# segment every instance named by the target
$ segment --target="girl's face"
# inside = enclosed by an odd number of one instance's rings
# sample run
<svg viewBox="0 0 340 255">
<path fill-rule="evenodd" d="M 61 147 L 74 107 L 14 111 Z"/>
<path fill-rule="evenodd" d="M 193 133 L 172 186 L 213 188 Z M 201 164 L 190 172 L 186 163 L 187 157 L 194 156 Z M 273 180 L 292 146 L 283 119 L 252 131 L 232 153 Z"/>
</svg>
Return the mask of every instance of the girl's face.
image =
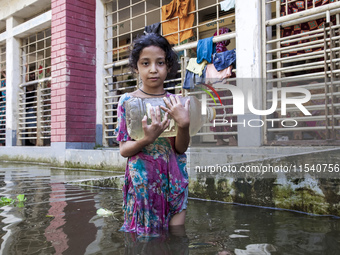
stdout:
<svg viewBox="0 0 340 255">
<path fill-rule="evenodd" d="M 142 80 L 144 89 L 148 88 L 153 89 L 159 88 L 163 88 L 163 83 L 167 76 L 168 71 L 165 59 L 165 52 L 160 48 L 156 46 L 150 46 L 145 48 L 141 51 L 139 59 L 137 63 L 137 72 Z"/>
</svg>

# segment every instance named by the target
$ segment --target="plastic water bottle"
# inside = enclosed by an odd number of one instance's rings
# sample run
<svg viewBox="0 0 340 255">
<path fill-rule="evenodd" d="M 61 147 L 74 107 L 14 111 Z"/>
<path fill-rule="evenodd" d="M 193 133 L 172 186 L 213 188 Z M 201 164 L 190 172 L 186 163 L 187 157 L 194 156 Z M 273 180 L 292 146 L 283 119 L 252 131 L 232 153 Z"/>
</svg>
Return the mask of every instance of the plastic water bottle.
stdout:
<svg viewBox="0 0 340 255">
<path fill-rule="evenodd" d="M 152 107 L 155 112 L 155 107 L 163 105 L 165 108 L 166 106 L 163 98 L 141 98 L 133 97 L 125 102 L 126 114 L 126 118 L 127 130 L 130 137 L 135 140 L 138 140 L 144 137 L 144 132 L 142 126 L 142 120 L 145 115 L 147 116 L 147 124 L 150 125 L 151 123 L 151 115 L 150 111 Z M 206 107 L 206 114 L 202 114 L 202 109 L 201 102 L 197 98 L 193 96 L 187 97 L 180 97 L 180 101 L 184 106 L 186 101 L 190 98 L 190 108 L 189 106 L 190 121 L 189 132 L 191 136 L 195 135 L 205 123 L 212 121 L 216 116 L 216 112 L 214 108 L 210 107 Z M 176 136 L 177 132 L 177 126 L 174 120 L 170 118 L 170 124 L 166 130 L 159 136 L 164 137 L 172 137 Z M 161 119 L 163 120 L 165 113 L 161 108 Z"/>
</svg>

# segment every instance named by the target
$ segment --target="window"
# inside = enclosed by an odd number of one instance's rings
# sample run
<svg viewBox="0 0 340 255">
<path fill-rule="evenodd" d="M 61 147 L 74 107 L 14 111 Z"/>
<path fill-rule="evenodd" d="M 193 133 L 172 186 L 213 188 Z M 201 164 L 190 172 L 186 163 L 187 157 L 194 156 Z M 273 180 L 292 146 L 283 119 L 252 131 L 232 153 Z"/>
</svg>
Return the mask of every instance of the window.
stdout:
<svg viewBox="0 0 340 255">
<path fill-rule="evenodd" d="M 51 126 L 51 91 L 50 87 L 51 71 L 51 29 L 47 29 L 22 39 L 22 48 L 21 62 L 22 78 L 21 91 L 19 95 L 19 124 L 18 141 L 19 145 L 23 145 L 27 146 L 32 145 L 36 145 L 41 146 L 50 144 Z"/>
</svg>

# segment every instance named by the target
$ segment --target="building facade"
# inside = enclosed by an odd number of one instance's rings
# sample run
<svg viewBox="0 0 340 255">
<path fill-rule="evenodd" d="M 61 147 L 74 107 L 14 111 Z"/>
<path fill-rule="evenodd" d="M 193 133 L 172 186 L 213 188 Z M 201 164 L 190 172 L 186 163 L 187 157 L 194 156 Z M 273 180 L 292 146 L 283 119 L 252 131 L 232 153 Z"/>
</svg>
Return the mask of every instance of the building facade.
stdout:
<svg viewBox="0 0 340 255">
<path fill-rule="evenodd" d="M 123 1 L 59 1 L 32 0 L 28 1 L 1 1 L 0 22 L 1 106 L 1 144 L 7 147 L 20 146 L 39 146 L 59 148 L 89 149 L 100 146 L 107 148 L 116 146 L 114 130 L 117 123 L 117 103 L 121 94 L 135 89 L 139 86 L 138 79 L 128 67 L 129 44 L 147 29 L 158 29 L 174 46 L 181 64 L 176 77 L 165 82 L 166 89 L 176 94 L 197 96 L 215 108 L 217 114 L 215 122 L 206 123 L 197 135 L 192 138 L 191 146 L 236 145 L 240 147 L 259 147 L 265 145 L 339 145 L 339 139 L 339 21 L 340 1 L 235 1 L 210 0 L 206 1 L 135 0 Z M 232 74 L 210 81 L 221 99 L 220 105 L 214 102 L 216 95 L 211 91 L 212 98 L 196 84 L 188 90 L 184 88 L 188 62 L 200 54 L 197 45 L 211 37 L 214 44 L 213 50 L 219 52 L 236 51 L 236 59 L 230 69 Z M 243 97 L 236 100 L 234 92 L 227 85 L 235 86 Z M 235 108 L 243 108 L 242 114 L 235 114 Z M 311 97 L 305 94 L 306 89 L 311 93 Z"/>
</svg>

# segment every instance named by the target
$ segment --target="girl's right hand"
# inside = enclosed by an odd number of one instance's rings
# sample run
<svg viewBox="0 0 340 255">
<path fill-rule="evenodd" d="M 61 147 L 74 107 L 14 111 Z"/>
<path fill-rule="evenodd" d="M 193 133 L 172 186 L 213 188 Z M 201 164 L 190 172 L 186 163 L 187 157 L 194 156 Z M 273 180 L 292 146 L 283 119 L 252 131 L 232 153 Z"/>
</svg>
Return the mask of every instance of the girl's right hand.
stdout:
<svg viewBox="0 0 340 255">
<path fill-rule="evenodd" d="M 160 135 L 166 128 L 168 128 L 170 121 L 168 118 L 168 113 L 165 113 L 163 120 L 161 120 L 161 113 L 160 108 L 158 105 L 156 108 L 156 114 L 153 108 L 152 106 L 150 110 L 151 116 L 151 121 L 152 121 L 150 125 L 147 125 L 147 116 L 145 115 L 142 120 L 142 129 L 143 127 L 145 137 L 143 138 L 149 143 L 153 143 Z"/>
</svg>

